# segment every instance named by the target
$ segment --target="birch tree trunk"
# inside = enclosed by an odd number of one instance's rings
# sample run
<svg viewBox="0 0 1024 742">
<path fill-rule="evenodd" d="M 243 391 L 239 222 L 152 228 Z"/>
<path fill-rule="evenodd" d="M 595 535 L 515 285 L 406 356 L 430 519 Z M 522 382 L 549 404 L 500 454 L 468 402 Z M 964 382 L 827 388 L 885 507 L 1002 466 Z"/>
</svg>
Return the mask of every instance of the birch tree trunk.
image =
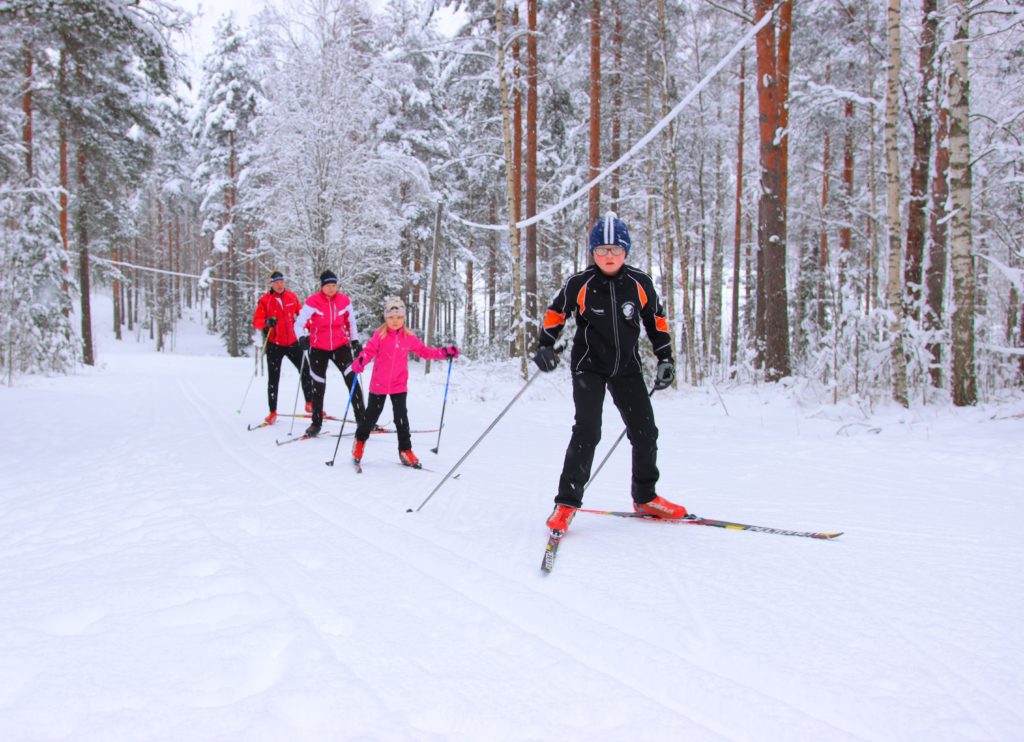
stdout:
<svg viewBox="0 0 1024 742">
<path fill-rule="evenodd" d="M 952 399 L 956 406 L 974 405 L 977 401 L 974 338 L 975 281 L 972 248 L 972 176 L 970 158 L 969 34 L 969 8 L 967 0 L 955 0 L 952 4 L 956 14 L 956 28 L 951 53 L 952 68 L 949 80 L 949 175 L 952 216 L 950 222 L 950 247 L 953 295 L 955 307 L 952 317 Z"/>
<path fill-rule="evenodd" d="M 498 43 L 497 69 L 502 113 L 503 143 L 505 158 L 507 202 L 508 237 L 511 250 L 512 292 L 512 324 L 510 331 L 516 352 L 520 359 L 521 373 L 524 379 L 527 377 L 527 366 L 524 324 L 522 320 L 522 298 L 521 261 L 516 216 L 517 210 L 515 200 L 517 189 L 515 182 L 514 153 L 512 147 L 510 97 L 504 68 L 505 64 L 504 13 L 502 0 L 496 0 L 496 31 Z"/>
<path fill-rule="evenodd" d="M 878 277 L 878 210 L 877 139 L 876 107 L 869 104 L 869 136 L 868 173 L 871 210 L 866 221 L 866 226 L 869 236 L 869 253 L 867 258 L 865 288 L 865 314 L 869 315 L 877 305 Z M 866 50 L 868 78 L 868 96 L 871 101 L 875 100 L 875 80 L 873 42 L 874 30 L 872 5 L 865 5 L 866 27 Z"/>
<path fill-rule="evenodd" d="M 893 399 L 904 407 L 908 407 L 906 365 L 903 343 L 901 260 L 902 254 L 901 236 L 902 232 L 899 207 L 900 188 L 899 158 L 897 134 L 899 114 L 900 32 L 901 0 L 889 0 L 887 16 L 888 26 L 888 65 L 884 141 L 886 153 L 887 183 L 887 217 L 889 248 L 887 298 L 887 303 L 891 316 L 889 323 L 893 394 Z"/>
</svg>

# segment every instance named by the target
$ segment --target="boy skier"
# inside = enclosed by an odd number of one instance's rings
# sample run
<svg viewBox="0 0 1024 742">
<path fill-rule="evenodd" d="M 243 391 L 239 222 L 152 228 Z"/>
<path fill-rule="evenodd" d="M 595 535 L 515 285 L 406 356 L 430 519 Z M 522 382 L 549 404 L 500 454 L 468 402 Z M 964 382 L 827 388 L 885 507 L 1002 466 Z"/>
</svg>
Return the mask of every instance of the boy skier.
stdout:
<svg viewBox="0 0 1024 742">
<path fill-rule="evenodd" d="M 685 518 L 688 510 L 655 494 L 655 487 L 659 474 L 656 463 L 658 433 L 639 355 L 641 325 L 649 337 L 658 361 L 654 389 L 665 389 L 673 383 L 675 370 L 668 324 L 651 275 L 625 264 L 631 245 L 627 225 L 610 212 L 596 223 L 590 234 L 590 248 L 594 264 L 569 278 L 548 308 L 534 361 L 543 372 L 553 371 L 559 361 L 553 347 L 569 316 L 574 314 L 577 325 L 571 355 L 575 420 L 565 457 L 554 509 L 546 524 L 553 531 L 565 532 L 582 501 L 583 491 L 590 477 L 595 449 L 600 439 L 604 396 L 607 387 L 623 419 L 633 451 L 631 492 L 635 511 L 663 518 Z"/>
</svg>

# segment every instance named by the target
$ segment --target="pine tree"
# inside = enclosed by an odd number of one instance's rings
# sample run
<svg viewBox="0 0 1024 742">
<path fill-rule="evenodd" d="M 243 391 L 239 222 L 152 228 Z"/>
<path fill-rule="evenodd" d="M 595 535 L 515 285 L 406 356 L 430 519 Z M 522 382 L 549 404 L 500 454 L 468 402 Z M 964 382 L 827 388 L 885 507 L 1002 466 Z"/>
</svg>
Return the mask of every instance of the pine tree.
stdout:
<svg viewBox="0 0 1024 742">
<path fill-rule="evenodd" d="M 211 240 L 210 266 L 215 277 L 226 279 L 216 292 L 217 328 L 231 357 L 244 355 L 250 338 L 249 311 L 249 294 L 242 285 L 246 231 L 249 227 L 239 208 L 242 186 L 248 166 L 247 148 L 251 143 L 251 129 L 262 95 L 260 82 L 253 77 L 246 35 L 236 24 L 232 14 L 219 21 L 215 31 L 214 48 L 204 62 L 198 103 L 193 120 L 193 134 L 199 161 L 193 176 L 193 184 L 200 195 L 201 232 Z"/>
</svg>

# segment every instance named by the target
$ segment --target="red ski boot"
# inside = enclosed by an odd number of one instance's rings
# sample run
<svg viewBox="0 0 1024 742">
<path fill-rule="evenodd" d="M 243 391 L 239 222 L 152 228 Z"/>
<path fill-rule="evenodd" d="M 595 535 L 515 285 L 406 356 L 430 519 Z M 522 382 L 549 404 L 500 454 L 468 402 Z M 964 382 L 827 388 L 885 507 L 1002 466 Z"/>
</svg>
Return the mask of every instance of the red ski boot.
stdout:
<svg viewBox="0 0 1024 742">
<path fill-rule="evenodd" d="M 560 504 L 556 506 L 546 522 L 547 527 L 553 531 L 559 531 L 563 533 L 567 531 L 569 526 L 577 511 L 574 507 Z"/>
<path fill-rule="evenodd" d="M 687 509 L 683 506 L 670 502 L 659 496 L 655 496 L 652 500 L 646 503 L 638 503 L 634 502 L 634 510 L 639 513 L 650 515 L 664 519 L 681 519 L 686 517 L 688 513 Z"/>
</svg>

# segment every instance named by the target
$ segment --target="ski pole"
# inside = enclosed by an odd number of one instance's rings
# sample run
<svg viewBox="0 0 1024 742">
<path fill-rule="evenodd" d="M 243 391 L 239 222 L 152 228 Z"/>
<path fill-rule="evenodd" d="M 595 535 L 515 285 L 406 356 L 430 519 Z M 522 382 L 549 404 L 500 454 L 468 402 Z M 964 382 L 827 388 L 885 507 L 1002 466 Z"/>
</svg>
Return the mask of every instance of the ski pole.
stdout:
<svg viewBox="0 0 1024 742">
<path fill-rule="evenodd" d="M 292 436 L 296 417 L 297 409 L 297 401 L 301 385 L 303 369 L 305 368 L 308 363 L 308 349 L 303 352 L 303 357 L 299 369 L 299 382 L 296 390 L 295 399 L 293 406 L 293 412 L 291 418 L 291 423 L 288 435 Z"/>
<path fill-rule="evenodd" d="M 250 379 L 244 395 L 239 407 L 236 411 L 236 414 L 240 414 L 251 388 L 252 384 L 258 373 L 259 366 L 258 363 L 254 369 L 254 374 Z M 269 338 L 269 333 L 268 333 L 261 348 L 258 351 L 257 356 L 264 352 Z M 260 361 L 258 357 L 256 361 Z"/>
<path fill-rule="evenodd" d="M 626 434 L 627 429 L 624 429 L 599 464 L 597 468 L 592 474 L 588 481 L 583 487 L 583 491 L 585 491 L 597 476 L 616 448 Z M 653 396 L 654 392 L 656 391 L 656 387 L 652 387 L 648 394 L 649 398 Z"/>
<path fill-rule="evenodd" d="M 436 446 L 430 450 L 434 453 L 437 454 L 439 450 L 439 445 L 443 428 L 443 422 L 447 398 L 452 367 L 453 358 L 449 356 L 448 361 L 448 368 L 441 415 L 438 432 L 438 438 Z"/>
<path fill-rule="evenodd" d="M 347 415 L 355 393 L 359 385 L 359 374 L 354 374 L 353 382 L 342 419 L 342 424 L 335 450 L 331 460 L 326 462 L 325 465 L 333 467 L 336 459 L 345 425 L 347 421 Z"/>
<path fill-rule="evenodd" d="M 528 380 L 505 407 L 466 452 L 446 474 L 419 506 L 416 508 L 415 512 L 419 512 L 448 479 L 451 475 L 463 462 L 489 433 L 519 398 L 533 382 L 543 372 L 538 370 Z M 406 512 L 414 512 L 412 508 L 408 508 Z"/>
</svg>

